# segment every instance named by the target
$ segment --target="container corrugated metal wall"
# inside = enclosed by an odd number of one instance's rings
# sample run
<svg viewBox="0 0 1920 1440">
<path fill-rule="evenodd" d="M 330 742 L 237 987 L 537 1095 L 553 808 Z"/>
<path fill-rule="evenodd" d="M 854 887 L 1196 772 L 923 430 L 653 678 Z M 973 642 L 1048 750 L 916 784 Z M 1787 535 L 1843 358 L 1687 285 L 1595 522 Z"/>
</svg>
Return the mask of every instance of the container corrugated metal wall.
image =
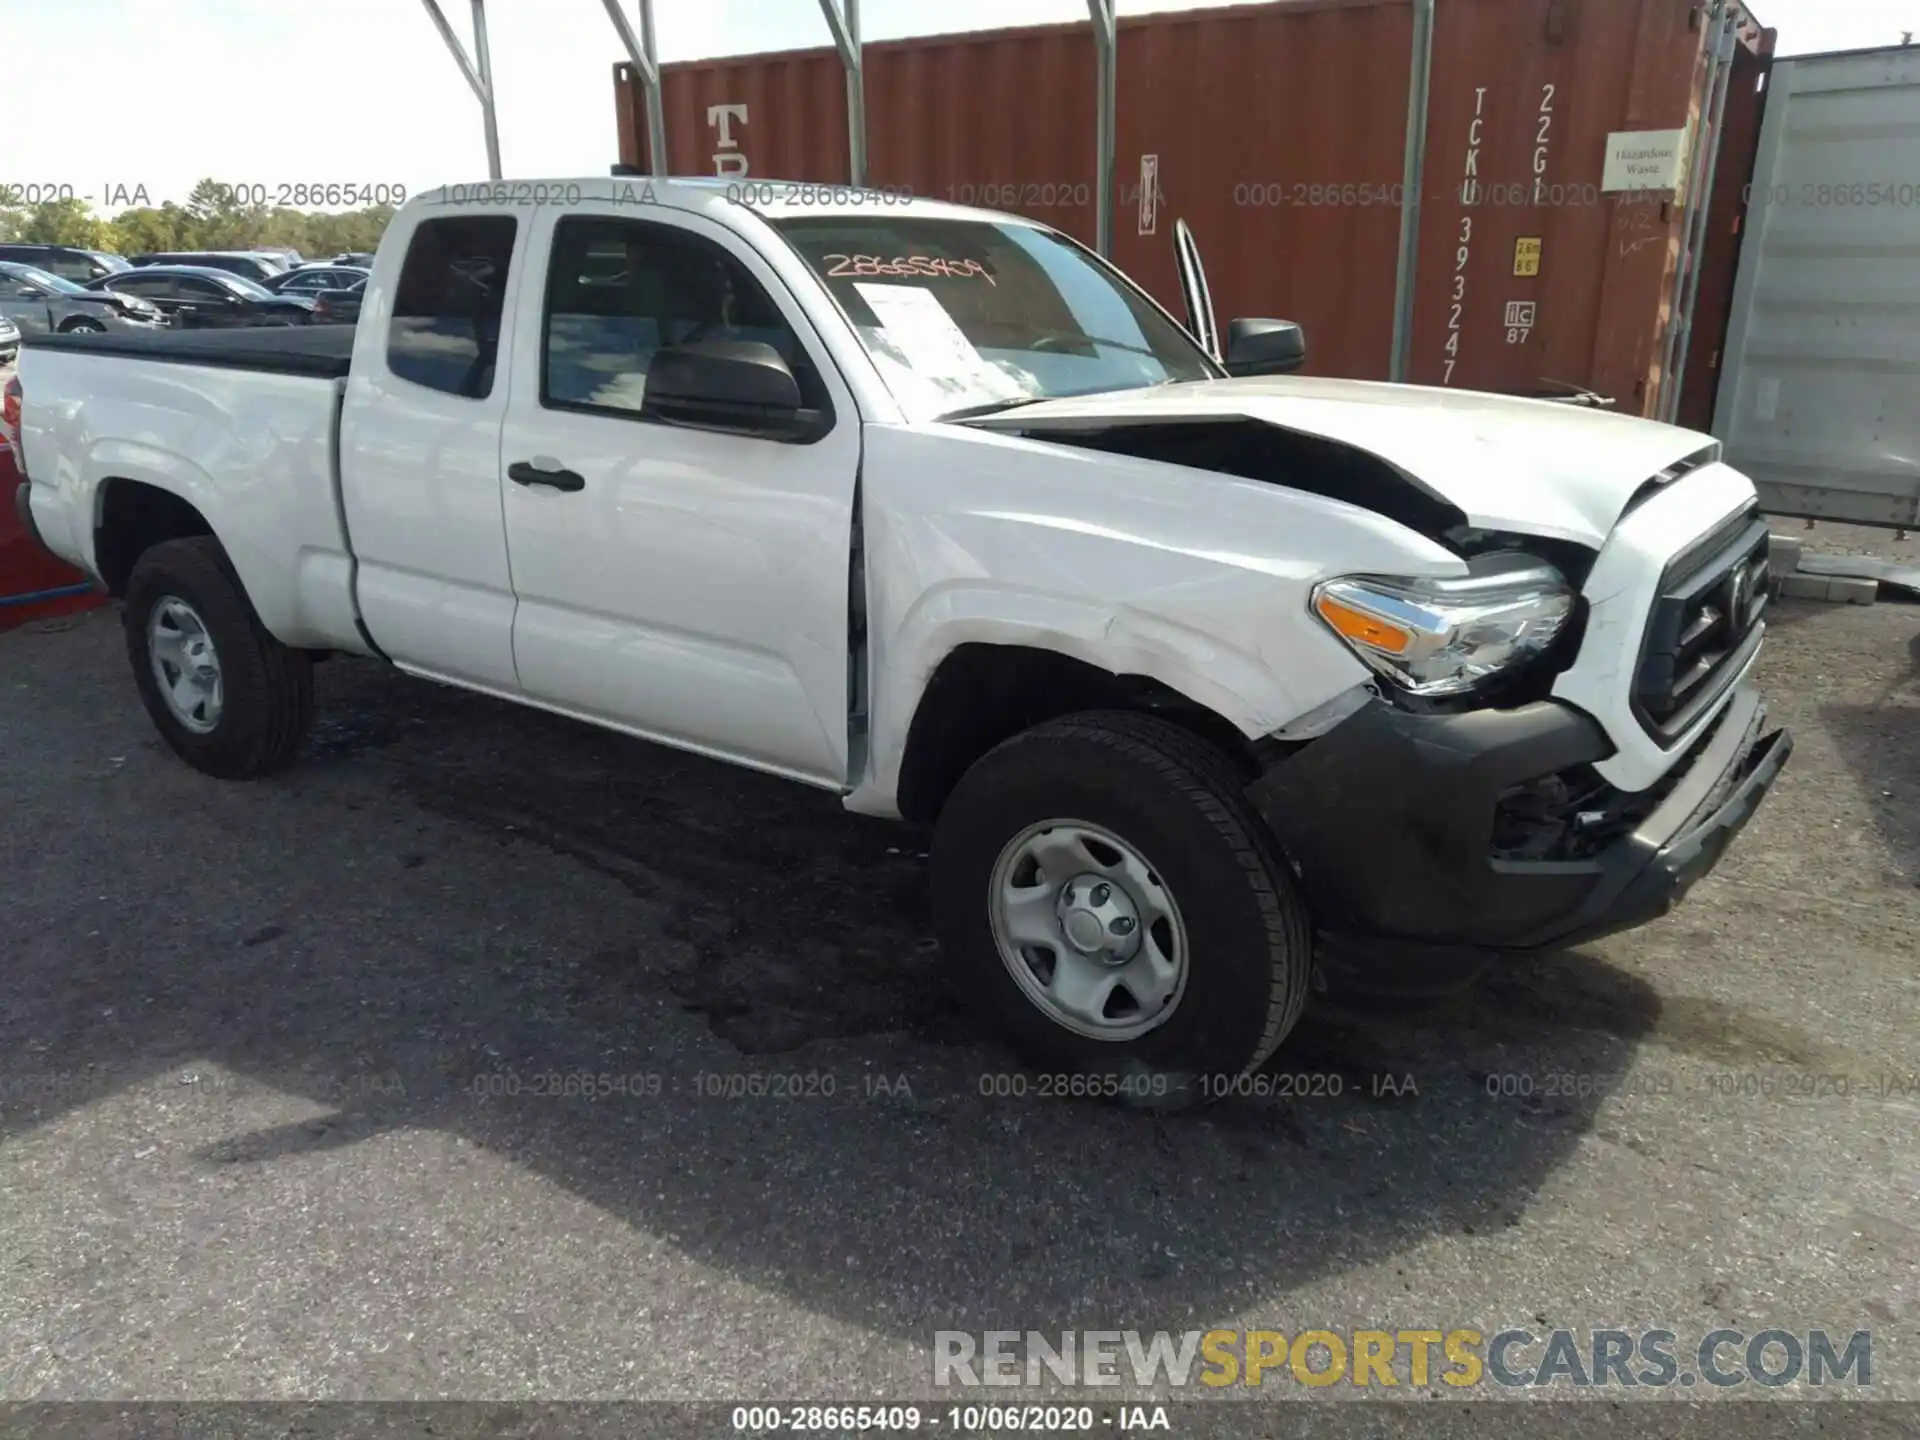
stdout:
<svg viewBox="0 0 1920 1440">
<path fill-rule="evenodd" d="M 1732 462 L 1753 476 L 1767 505 L 1779 512 L 1897 526 L 1920 526 L 1920 165 L 1920 47 L 1777 61 L 1753 187 L 1715 426 Z"/>
<path fill-rule="evenodd" d="M 1562 383 L 1602 391 L 1636 414 L 1652 408 L 1684 209 L 1670 199 L 1600 192 L 1611 132 L 1680 129 L 1704 108 L 1708 25 L 1696 0 L 1438 0 L 1410 381 L 1531 393 Z M 1220 315 L 1279 315 L 1307 326 L 1312 373 L 1382 379 L 1389 371 L 1413 14 L 1410 0 L 1277 0 L 1264 4 L 1133 17 L 1119 23 L 1113 259 L 1179 314 L 1170 225 L 1184 217 L 1200 243 Z M 1026 213 L 1093 240 L 1095 44 L 1087 24 L 873 43 L 864 48 L 869 184 Z M 837 53 L 827 49 L 664 66 L 662 91 L 672 171 L 845 182 L 849 174 L 844 79 Z M 616 80 L 622 163 L 640 165 L 647 151 L 637 77 L 619 65 Z M 1751 50 L 1763 33 L 1749 24 L 1742 39 Z"/>
</svg>

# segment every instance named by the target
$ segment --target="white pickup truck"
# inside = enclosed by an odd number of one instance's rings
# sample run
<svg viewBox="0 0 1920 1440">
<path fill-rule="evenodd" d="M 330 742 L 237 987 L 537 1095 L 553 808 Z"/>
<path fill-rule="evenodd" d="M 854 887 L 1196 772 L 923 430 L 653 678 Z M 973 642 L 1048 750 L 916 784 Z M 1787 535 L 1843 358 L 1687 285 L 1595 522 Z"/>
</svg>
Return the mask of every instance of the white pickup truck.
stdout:
<svg viewBox="0 0 1920 1440">
<path fill-rule="evenodd" d="M 1196 255 L 1184 244 L 1185 325 L 1071 238 L 1015 216 L 808 186 L 610 179 L 448 188 L 410 201 L 381 241 L 357 327 L 30 339 L 9 404 L 25 461 L 20 511 L 42 543 L 120 597 L 133 673 L 153 722 L 185 761 L 217 777 L 255 777 L 291 760 L 311 719 L 313 659 L 337 651 L 841 793 L 850 810 L 931 825 L 934 908 L 957 983 L 997 1015 L 1031 1062 L 1102 1094 L 1166 1105 L 1226 1091 L 1275 1051 L 1321 976 L 1362 989 L 1420 991 L 1460 983 L 1494 957 L 1563 947 L 1660 916 L 1721 856 L 1789 755 L 1750 684 L 1767 604 L 1767 535 L 1752 486 L 1702 434 L 1544 401 L 1296 376 L 1305 342 L 1283 321 L 1233 321 L 1221 356 Z"/>
</svg>

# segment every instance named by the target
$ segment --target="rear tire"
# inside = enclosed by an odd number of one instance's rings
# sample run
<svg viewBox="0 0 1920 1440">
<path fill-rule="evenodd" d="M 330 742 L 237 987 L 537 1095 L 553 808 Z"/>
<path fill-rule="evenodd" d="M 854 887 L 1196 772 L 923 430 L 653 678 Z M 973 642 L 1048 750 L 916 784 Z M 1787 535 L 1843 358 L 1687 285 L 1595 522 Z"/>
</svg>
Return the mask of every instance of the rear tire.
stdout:
<svg viewBox="0 0 1920 1440">
<path fill-rule="evenodd" d="M 1226 755 L 1184 729 L 1152 716 L 1095 711 L 1049 722 L 1000 744 L 965 773 L 940 815 L 931 854 L 934 911 L 942 942 L 971 998 L 1001 1023 L 1018 1052 L 1041 1076 L 1041 1092 L 1098 1096 L 1150 1108 L 1174 1109 L 1220 1096 L 1263 1063 L 1296 1024 L 1309 993 L 1313 951 L 1307 912 L 1290 873 L 1243 798 L 1243 781 Z"/>
<path fill-rule="evenodd" d="M 219 542 L 207 536 L 163 542 L 147 550 L 134 566 L 125 590 L 123 622 L 129 655 L 143 703 L 166 743 L 189 765 L 219 779 L 248 779 L 282 768 L 292 760 L 311 726 L 313 711 L 311 664 L 307 654 L 284 646 L 263 628 Z"/>
</svg>

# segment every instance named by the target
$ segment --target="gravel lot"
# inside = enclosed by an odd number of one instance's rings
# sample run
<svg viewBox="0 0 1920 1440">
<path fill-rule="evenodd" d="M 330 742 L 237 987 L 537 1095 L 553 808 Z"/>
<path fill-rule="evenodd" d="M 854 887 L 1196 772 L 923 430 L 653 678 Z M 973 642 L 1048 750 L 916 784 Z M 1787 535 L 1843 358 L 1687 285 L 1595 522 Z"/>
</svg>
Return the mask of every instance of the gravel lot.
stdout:
<svg viewBox="0 0 1920 1440">
<path fill-rule="evenodd" d="M 1413 1014 L 1311 1011 L 1275 1068 L 1338 1077 L 1338 1097 L 1237 1102 L 1169 1119 L 980 1092 L 1011 1064 L 949 995 L 928 926 L 917 837 L 844 815 L 833 798 L 341 660 L 321 667 L 322 721 L 309 761 L 276 781 L 225 786 L 165 753 L 137 704 L 113 611 L 0 635 L 0 1398 L 866 1398 L 929 1395 L 936 1328 L 1437 1327 L 1872 1328 L 1878 1394 L 1920 1398 L 1920 1095 L 1861 1096 L 1874 1076 L 1920 1072 L 1920 607 L 1781 604 L 1762 678 L 1799 748 L 1768 806 L 1686 907 L 1647 931 L 1497 974 L 1468 996 Z M 1850 1097 L 1717 1094 L 1743 1076 L 1848 1076 Z M 1494 1097 L 1487 1077 L 1599 1076 L 1570 1097 Z M 529 1093 L 547 1073 L 636 1078 L 594 1099 Z M 709 1095 L 738 1076 L 800 1076 L 800 1098 Z"/>
</svg>

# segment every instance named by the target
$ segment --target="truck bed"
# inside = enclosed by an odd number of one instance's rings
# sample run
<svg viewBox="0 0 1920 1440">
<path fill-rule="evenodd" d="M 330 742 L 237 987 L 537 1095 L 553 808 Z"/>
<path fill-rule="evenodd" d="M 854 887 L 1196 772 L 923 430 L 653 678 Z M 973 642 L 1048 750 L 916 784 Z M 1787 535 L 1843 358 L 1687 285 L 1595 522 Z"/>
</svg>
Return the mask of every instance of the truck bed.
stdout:
<svg viewBox="0 0 1920 1440">
<path fill-rule="evenodd" d="M 24 337 L 24 344 L 36 349 L 58 349 L 168 362 L 324 378 L 342 378 L 348 373 L 355 331 L 352 324 L 298 326 L 270 326 L 200 330 L 165 330 L 150 334 L 46 334 Z"/>
</svg>

